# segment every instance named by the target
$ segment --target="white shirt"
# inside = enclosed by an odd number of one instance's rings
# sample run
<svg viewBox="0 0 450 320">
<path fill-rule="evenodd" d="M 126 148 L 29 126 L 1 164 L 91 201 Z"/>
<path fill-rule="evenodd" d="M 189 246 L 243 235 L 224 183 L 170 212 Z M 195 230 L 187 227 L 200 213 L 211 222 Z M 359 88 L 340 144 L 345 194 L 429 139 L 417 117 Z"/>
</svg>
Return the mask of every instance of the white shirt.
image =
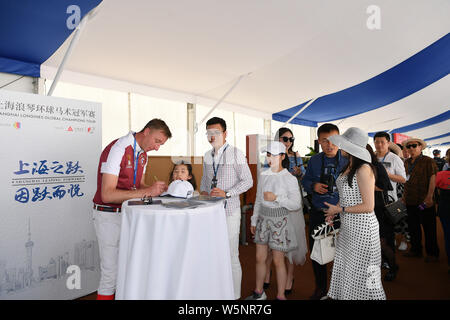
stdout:
<svg viewBox="0 0 450 320">
<path fill-rule="evenodd" d="M 404 164 L 400 157 L 397 156 L 397 155 L 392 152 L 388 152 L 384 157 L 378 157 L 379 162 L 382 163 L 389 174 L 397 175 L 401 176 L 406 179 L 406 175 L 405 168 Z M 391 180 L 390 179 L 393 189 L 392 191 L 388 191 L 388 195 L 392 196 L 395 200 L 396 202 L 397 198 L 397 184 L 395 181 Z"/>
<path fill-rule="evenodd" d="M 235 208 L 240 208 L 240 202 L 239 195 L 250 189 L 253 185 L 253 179 L 245 156 L 240 150 L 233 146 L 226 143 L 215 153 L 213 149 L 205 153 L 203 164 L 203 174 L 200 187 L 200 191 L 211 192 L 211 183 L 214 176 L 213 164 L 217 172 L 217 188 L 229 193 L 232 197 L 226 200 L 226 214 L 230 216 Z"/>
<path fill-rule="evenodd" d="M 264 206 L 272 208 L 278 208 L 283 207 L 290 211 L 294 211 L 299 210 L 302 206 L 302 201 L 300 196 L 300 192 L 297 180 L 286 168 L 277 173 L 273 172 L 270 168 L 261 173 L 258 183 L 255 204 L 253 214 L 251 218 L 251 226 L 256 226 L 256 222 L 261 210 L 261 206 Z M 274 202 L 264 200 L 264 192 L 273 192 L 277 197 Z"/>
<path fill-rule="evenodd" d="M 121 163 L 126 150 L 128 147 L 132 147 L 135 157 L 139 158 L 142 153 L 146 153 L 141 148 L 137 142 L 135 142 L 134 132 L 130 131 L 127 135 L 122 137 L 118 139 L 111 148 L 108 155 L 106 162 L 102 162 L 100 172 L 114 175 L 119 177 L 121 167 Z M 143 176 L 146 171 L 146 166 L 144 166 Z M 135 160 L 132 158 L 128 160 L 129 162 Z M 132 162 L 128 165 L 134 166 Z M 136 145 L 136 150 L 134 150 L 134 145 Z"/>
</svg>

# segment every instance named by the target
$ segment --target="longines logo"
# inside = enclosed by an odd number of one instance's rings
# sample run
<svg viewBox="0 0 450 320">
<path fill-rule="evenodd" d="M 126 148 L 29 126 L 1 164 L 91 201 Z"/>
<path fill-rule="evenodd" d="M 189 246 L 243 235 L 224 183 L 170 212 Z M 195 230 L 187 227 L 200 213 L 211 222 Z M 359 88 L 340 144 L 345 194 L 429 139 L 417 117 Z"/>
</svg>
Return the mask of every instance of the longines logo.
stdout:
<svg viewBox="0 0 450 320">
<path fill-rule="evenodd" d="M 95 127 L 83 127 L 65 126 L 55 126 L 54 129 L 58 130 L 62 130 L 67 132 L 76 133 L 82 133 L 80 132 L 92 134 L 95 132 Z M 0 125 L 2 125 L 1 123 Z"/>
</svg>

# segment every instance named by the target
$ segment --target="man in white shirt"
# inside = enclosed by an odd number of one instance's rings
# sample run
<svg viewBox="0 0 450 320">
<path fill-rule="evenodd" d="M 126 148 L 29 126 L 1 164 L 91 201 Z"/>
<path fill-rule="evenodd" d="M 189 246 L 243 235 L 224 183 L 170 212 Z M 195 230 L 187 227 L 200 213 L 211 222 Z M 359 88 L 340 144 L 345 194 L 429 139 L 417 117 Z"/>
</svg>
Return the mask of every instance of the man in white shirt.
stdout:
<svg viewBox="0 0 450 320">
<path fill-rule="evenodd" d="M 374 142 L 376 150 L 376 154 L 378 159 L 384 166 L 387 172 L 390 179 L 393 190 L 388 192 L 389 195 L 392 196 L 395 201 L 397 200 L 397 183 L 406 183 L 406 174 L 404 164 L 400 157 L 393 153 L 389 151 L 390 135 L 385 132 L 377 132 L 374 137 Z"/>
<path fill-rule="evenodd" d="M 226 142 L 227 133 L 226 128 L 226 123 L 222 118 L 213 117 L 207 121 L 206 126 L 208 140 L 214 148 L 205 153 L 203 164 L 203 174 L 200 187 L 201 194 L 225 198 L 225 209 L 227 217 L 227 223 L 230 247 L 232 270 L 235 298 L 239 299 L 241 295 L 241 287 L 242 271 L 239 259 L 239 236 L 241 216 L 240 203 L 239 195 L 250 189 L 253 185 L 251 173 L 244 155 L 240 150 Z"/>
<path fill-rule="evenodd" d="M 101 277 L 97 293 L 97 300 L 113 300 L 115 296 L 118 260 L 118 255 L 122 216 L 121 211 L 122 203 L 127 200 L 147 196 L 155 197 L 167 190 L 166 182 L 158 181 L 150 186 L 145 183 L 145 171 L 148 157 L 146 153 L 153 150 L 157 151 L 172 135 L 166 123 L 159 119 L 153 119 L 139 132 L 131 132 L 127 135 L 111 142 L 103 151 L 100 156 L 97 174 L 97 190 L 93 199 L 94 206 L 93 213 L 94 225 L 98 241 L 100 258 Z"/>
<path fill-rule="evenodd" d="M 392 152 L 389 151 L 390 135 L 385 132 L 377 132 L 374 137 L 374 142 L 378 161 L 383 164 L 389 177 L 393 190 L 389 190 L 388 193 L 390 199 L 392 202 L 391 196 L 396 202 L 397 198 L 397 183 L 406 183 L 406 176 L 404 164 L 401 158 Z M 396 262 L 395 255 L 395 237 L 394 226 L 381 211 L 381 215 L 377 215 L 379 222 L 381 248 L 383 259 L 389 266 L 389 270 L 383 279 L 386 281 L 393 281 L 396 277 L 399 268 Z M 404 243 L 399 247 L 400 251 L 405 249 L 406 243 Z"/>
</svg>

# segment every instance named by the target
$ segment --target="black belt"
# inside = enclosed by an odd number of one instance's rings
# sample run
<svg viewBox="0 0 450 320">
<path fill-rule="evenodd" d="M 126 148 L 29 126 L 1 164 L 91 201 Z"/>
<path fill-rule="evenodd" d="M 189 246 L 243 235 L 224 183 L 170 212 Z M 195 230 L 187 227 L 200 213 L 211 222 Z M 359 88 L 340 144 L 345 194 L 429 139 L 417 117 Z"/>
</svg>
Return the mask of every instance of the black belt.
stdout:
<svg viewBox="0 0 450 320">
<path fill-rule="evenodd" d="M 117 208 L 108 206 L 98 205 L 94 203 L 94 206 L 93 206 L 95 210 L 107 212 L 121 212 L 121 208 Z"/>
</svg>

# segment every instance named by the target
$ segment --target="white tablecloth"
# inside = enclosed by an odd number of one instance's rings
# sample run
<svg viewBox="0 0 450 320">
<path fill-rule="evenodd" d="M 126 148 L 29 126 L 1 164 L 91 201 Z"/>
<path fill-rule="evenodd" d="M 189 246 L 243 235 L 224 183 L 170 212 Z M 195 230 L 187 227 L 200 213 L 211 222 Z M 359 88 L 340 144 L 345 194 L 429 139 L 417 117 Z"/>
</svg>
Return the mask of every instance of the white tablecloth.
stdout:
<svg viewBox="0 0 450 320">
<path fill-rule="evenodd" d="M 222 201 L 215 203 L 208 203 L 193 209 L 170 209 L 159 205 L 137 206 L 129 206 L 127 201 L 122 206 L 122 220 L 119 255 L 116 299 L 191 299 L 195 300 L 200 299 L 225 300 L 234 299 L 233 285 L 228 237 L 225 212 Z M 163 197 L 163 202 L 174 200 Z"/>
</svg>

